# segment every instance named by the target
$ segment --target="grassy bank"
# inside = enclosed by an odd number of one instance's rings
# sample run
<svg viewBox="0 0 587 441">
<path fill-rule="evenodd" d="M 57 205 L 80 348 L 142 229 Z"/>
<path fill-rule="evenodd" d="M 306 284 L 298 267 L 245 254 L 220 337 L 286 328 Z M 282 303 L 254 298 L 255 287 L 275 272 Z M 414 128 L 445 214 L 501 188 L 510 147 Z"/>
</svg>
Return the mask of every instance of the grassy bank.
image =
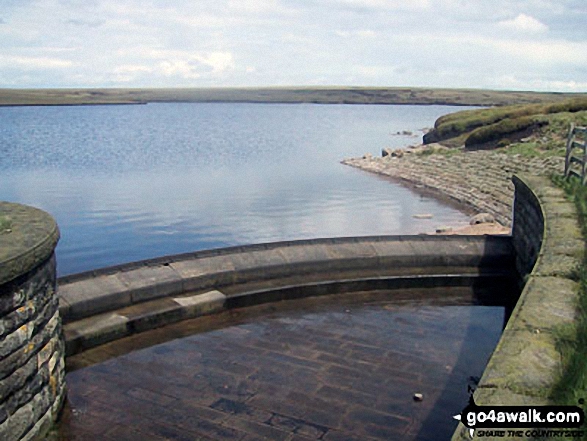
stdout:
<svg viewBox="0 0 587 441">
<path fill-rule="evenodd" d="M 573 326 L 560 330 L 558 337 L 559 346 L 566 368 L 559 381 L 556 385 L 553 392 L 553 399 L 558 403 L 568 405 L 577 404 L 582 400 L 587 399 L 587 255 L 585 255 L 582 267 L 577 269 L 577 278 L 580 288 L 578 309 L 579 315 Z M 567 180 L 558 176 L 553 178 L 556 184 L 563 188 L 571 200 L 575 203 L 584 240 L 587 244 L 587 187 L 580 184 L 579 180 L 574 178 Z M 587 439 L 587 433 L 582 439 Z"/>
<path fill-rule="evenodd" d="M 396 104 L 492 106 L 505 106 L 515 104 L 529 104 L 561 101 L 577 95 L 571 94 L 507 91 L 498 91 L 474 89 L 393 88 L 357 87 L 267 87 L 265 88 L 177 88 L 155 89 L 126 89 L 122 88 L 102 89 L 0 89 L 0 105 L 71 105 L 94 104 L 138 104 L 152 102 L 246 102 L 269 103 L 310 103 L 333 104 Z"/>
<path fill-rule="evenodd" d="M 553 103 L 515 105 L 457 112 L 441 117 L 436 121 L 434 129 L 425 136 L 424 143 L 439 142 L 452 147 L 464 145 L 468 149 L 506 146 L 531 134 L 542 127 L 555 123 L 557 131 L 560 127 L 560 119 L 567 119 L 563 115 L 578 114 L 587 111 L 587 97 L 576 97 Z"/>
</svg>

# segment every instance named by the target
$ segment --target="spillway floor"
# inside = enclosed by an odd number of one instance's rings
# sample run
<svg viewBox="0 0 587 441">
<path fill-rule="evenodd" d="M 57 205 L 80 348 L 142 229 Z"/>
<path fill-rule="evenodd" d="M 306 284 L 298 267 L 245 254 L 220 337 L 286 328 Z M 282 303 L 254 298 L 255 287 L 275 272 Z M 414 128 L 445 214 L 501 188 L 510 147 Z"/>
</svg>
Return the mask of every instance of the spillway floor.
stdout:
<svg viewBox="0 0 587 441">
<path fill-rule="evenodd" d="M 461 412 L 468 400 L 468 386 L 475 386 L 501 334 L 504 318 L 504 307 L 474 305 L 453 297 L 429 299 L 415 294 L 411 300 L 399 302 L 390 294 L 379 292 L 305 299 L 232 310 L 220 314 L 187 321 L 122 339 L 68 358 L 68 398 L 61 421 L 51 439 L 70 440 L 274 440 L 430 440 L 449 439 L 457 424 L 452 416 Z M 422 401 L 414 400 L 415 394 L 422 394 Z"/>
</svg>

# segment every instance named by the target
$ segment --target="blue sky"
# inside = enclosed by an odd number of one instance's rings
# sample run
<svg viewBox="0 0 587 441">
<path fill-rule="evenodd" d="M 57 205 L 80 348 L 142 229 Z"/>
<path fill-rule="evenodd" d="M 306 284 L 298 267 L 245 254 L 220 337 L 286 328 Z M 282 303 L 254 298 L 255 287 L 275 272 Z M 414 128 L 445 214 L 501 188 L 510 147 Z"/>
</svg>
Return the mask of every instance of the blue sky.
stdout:
<svg viewBox="0 0 587 441">
<path fill-rule="evenodd" d="M 587 92 L 587 2 L 583 0 L 389 0 L 174 0 L 0 0 L 0 87 L 193 87 L 318 85 L 323 86 L 374 86 L 461 87 L 501 89 Z"/>
</svg>

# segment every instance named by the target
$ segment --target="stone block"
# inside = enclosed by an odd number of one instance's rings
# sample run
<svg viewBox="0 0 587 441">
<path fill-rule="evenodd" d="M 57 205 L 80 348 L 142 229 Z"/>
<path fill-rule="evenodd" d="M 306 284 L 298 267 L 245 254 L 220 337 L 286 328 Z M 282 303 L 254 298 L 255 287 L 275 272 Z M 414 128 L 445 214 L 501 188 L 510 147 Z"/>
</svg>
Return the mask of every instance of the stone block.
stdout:
<svg viewBox="0 0 587 441">
<path fill-rule="evenodd" d="M 569 239 L 571 238 L 576 239 L 582 239 L 582 235 L 580 230 L 576 219 L 568 218 L 555 218 L 545 223 L 546 233 L 547 237 Z"/>
<path fill-rule="evenodd" d="M 37 307 L 37 313 L 36 317 L 32 320 L 31 324 L 34 328 L 35 333 L 42 329 L 55 314 L 58 313 L 58 306 L 59 302 L 57 297 L 53 297 L 52 300 L 41 306 Z"/>
<path fill-rule="evenodd" d="M 63 317 L 64 322 L 67 322 L 129 305 L 132 301 L 126 285 L 114 275 L 104 275 L 93 278 L 76 281 L 58 286 L 58 296 L 63 299 L 69 306 L 68 314 Z"/>
<path fill-rule="evenodd" d="M 0 439 L 5 440 L 17 440 L 25 437 L 29 433 L 34 434 L 33 438 L 39 438 L 39 433 L 31 432 L 35 425 L 41 418 L 51 407 L 52 401 L 49 386 L 46 386 L 27 403 L 16 410 L 13 414 L 8 417 L 4 423 L 0 424 Z"/>
<path fill-rule="evenodd" d="M 576 209 L 572 203 L 565 201 L 558 200 L 555 202 L 548 202 L 546 205 L 546 211 L 544 215 L 547 221 L 547 222 L 558 218 L 563 218 L 576 219 L 577 214 Z"/>
<path fill-rule="evenodd" d="M 190 296 L 177 297 L 172 299 L 178 304 L 187 311 L 190 316 L 194 316 L 219 311 L 223 309 L 226 301 L 226 295 L 216 290 L 215 290 L 201 294 Z"/>
<path fill-rule="evenodd" d="M 59 339 L 57 338 L 52 338 L 37 354 L 37 368 L 41 369 L 40 368 L 49 361 L 50 358 L 57 352 Z"/>
<path fill-rule="evenodd" d="M 22 388 L 16 391 L 1 405 L 6 409 L 9 414 L 13 414 L 14 412 L 25 404 L 30 402 L 49 382 L 49 372 L 46 367 L 38 371 L 34 376 L 29 378 Z"/>
<path fill-rule="evenodd" d="M 414 251 L 410 239 L 405 238 L 391 241 L 376 241 L 372 242 L 372 246 L 374 249 L 378 258 L 378 262 L 380 266 L 413 266 L 417 265 L 418 261 L 417 257 L 414 255 Z"/>
<path fill-rule="evenodd" d="M 0 347 L 0 358 L 3 358 L 10 354 L 14 352 L 19 348 L 28 343 L 32 337 L 34 328 L 31 322 L 24 324 L 14 331 L 6 336 L 5 337 L 1 346 Z"/>
<path fill-rule="evenodd" d="M 230 254 L 227 257 L 231 260 L 233 268 L 237 271 L 240 271 L 252 269 L 259 269 L 263 271 L 267 268 L 278 266 L 278 267 L 282 267 L 287 264 L 287 262 L 284 256 L 279 249 L 274 249 L 272 250 L 264 250 Z"/>
<path fill-rule="evenodd" d="M 9 284 L 0 288 L 0 314 L 5 315 L 21 307 L 25 304 L 27 297 L 26 292 L 24 288 Z"/>
<path fill-rule="evenodd" d="M 0 424 L 0 439 L 7 440 L 19 440 L 26 434 L 28 429 L 33 425 L 35 421 L 34 412 L 31 404 L 30 404 L 21 408 L 13 415 L 9 416 L 7 420 L 4 423 Z"/>
<path fill-rule="evenodd" d="M 564 254 L 553 254 L 548 248 L 546 252 L 538 257 L 536 265 L 533 272 L 533 275 L 547 277 L 559 277 L 573 279 L 577 277 L 577 273 L 582 264 L 582 259 Z"/>
<path fill-rule="evenodd" d="M 105 313 L 77 321 L 68 325 L 66 333 L 67 351 L 67 355 L 71 355 L 70 351 L 74 348 L 83 348 L 90 347 L 119 338 L 128 334 L 127 324 L 129 319 L 116 313 Z"/>
<path fill-rule="evenodd" d="M 36 358 L 32 358 L 18 369 L 15 369 L 13 373 L 0 381 L 0 397 L 3 397 L 2 400 L 14 392 L 22 388 L 27 381 L 36 374 L 38 369 Z"/>
<path fill-rule="evenodd" d="M 582 239 L 574 238 L 557 237 L 547 236 L 544 242 L 544 252 L 549 254 L 570 256 L 582 259 L 585 251 L 585 243 Z"/>
<path fill-rule="evenodd" d="M 532 275 L 525 286 L 524 291 L 519 301 L 519 305 L 514 313 L 515 319 L 508 328 L 519 330 L 525 329 L 535 332 L 552 331 L 561 326 L 571 324 L 575 321 L 578 314 L 576 302 L 579 286 L 576 282 L 562 277 L 540 277 Z"/>
<path fill-rule="evenodd" d="M 377 252 L 372 243 L 368 242 L 353 242 L 351 243 L 335 243 L 326 245 L 326 251 L 330 259 L 367 259 L 377 257 Z"/>
<path fill-rule="evenodd" d="M 183 278 L 183 288 L 184 292 L 205 289 L 214 285 L 228 283 L 234 279 L 234 265 L 229 255 L 224 256 L 216 256 L 185 260 L 174 262 L 169 265 Z"/>
<path fill-rule="evenodd" d="M 161 265 L 159 266 L 146 266 L 123 272 L 118 274 L 118 279 L 122 281 L 130 293 L 132 303 L 136 303 L 165 296 L 182 292 L 183 288 L 183 281 L 181 275 L 170 265 Z"/>
<path fill-rule="evenodd" d="M 29 300 L 19 308 L 10 313 L 3 317 L 0 321 L 0 339 L 4 338 L 9 333 L 13 331 L 27 322 L 33 317 L 36 311 L 35 302 Z"/>
<path fill-rule="evenodd" d="M 294 245 L 283 247 L 279 251 L 289 265 L 310 264 L 313 262 L 325 261 L 329 259 L 329 254 L 328 245 L 324 244 L 314 244 L 312 245 L 305 244 L 301 245 Z"/>
<path fill-rule="evenodd" d="M 51 428 L 53 424 L 54 416 L 57 412 L 56 412 L 51 409 L 49 409 L 37 422 L 32 429 L 27 432 L 24 436 L 21 441 L 33 441 L 38 440 L 39 433 L 47 433 Z"/>
<path fill-rule="evenodd" d="M 547 332 L 536 333 L 532 330 L 522 329 L 509 329 L 509 324 L 487 366 L 480 382 L 480 387 L 506 389 L 517 394 L 541 397 L 547 397 L 552 387 L 562 372 L 561 357 L 556 348 L 556 342 L 553 336 Z"/>
<path fill-rule="evenodd" d="M 204 257 L 196 259 L 189 259 L 170 263 L 170 266 L 184 279 L 196 278 L 200 276 L 216 273 L 234 271 L 234 265 L 229 255 L 222 255 L 220 256 Z"/>
<path fill-rule="evenodd" d="M 60 319 L 58 313 L 56 312 L 52 319 L 47 324 L 42 331 L 32 337 L 29 343 L 5 357 L 0 359 L 0 379 L 3 379 L 10 375 L 26 363 L 55 335 L 60 331 Z"/>
</svg>

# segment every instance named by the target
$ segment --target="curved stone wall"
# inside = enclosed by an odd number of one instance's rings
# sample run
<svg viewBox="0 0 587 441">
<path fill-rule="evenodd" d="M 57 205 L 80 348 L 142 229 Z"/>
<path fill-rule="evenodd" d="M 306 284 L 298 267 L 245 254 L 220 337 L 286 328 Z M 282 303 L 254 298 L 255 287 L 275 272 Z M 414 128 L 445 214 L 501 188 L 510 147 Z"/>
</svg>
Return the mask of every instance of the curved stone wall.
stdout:
<svg viewBox="0 0 587 441">
<path fill-rule="evenodd" d="M 577 308 L 579 288 L 576 278 L 576 271 L 582 263 L 585 244 L 580 230 L 574 205 L 565 196 L 564 191 L 544 177 L 513 177 L 515 188 L 513 243 L 516 253 L 516 266 L 524 287 L 519 299 L 475 392 L 474 397 L 477 405 L 548 405 L 552 389 L 564 370 L 562 358 L 557 346 L 556 333 L 562 327 L 572 325 L 578 313 Z M 464 426 L 459 424 L 452 441 L 472 439 Z"/>
<path fill-rule="evenodd" d="M 510 236 L 421 236 L 381 236 L 304 240 L 252 245 L 211 250 L 166 257 L 111 267 L 59 279 L 60 310 L 65 324 L 66 355 L 71 355 L 97 345 L 135 333 L 181 320 L 230 308 L 301 297 L 357 291 L 388 290 L 401 291 L 409 288 L 468 287 L 474 300 L 483 297 L 488 290 L 499 291 L 505 303 L 511 303 L 509 291 L 515 272 Z"/>
<path fill-rule="evenodd" d="M 516 259 L 516 269 L 520 275 L 522 282 L 525 277 L 530 274 L 535 264 L 542 245 L 544 230 L 544 217 L 541 204 L 537 196 L 528 185 L 528 184 L 518 177 L 514 175 L 512 179 L 515 187 L 515 197 L 514 201 L 512 233 Z"/>
<path fill-rule="evenodd" d="M 0 202 L 0 440 L 25 440 L 41 438 L 47 433 L 58 414 L 65 395 L 64 368 L 64 343 L 62 335 L 58 298 L 56 294 L 55 247 L 59 238 L 59 231 L 53 219 L 44 211 L 17 204 Z"/>
</svg>

